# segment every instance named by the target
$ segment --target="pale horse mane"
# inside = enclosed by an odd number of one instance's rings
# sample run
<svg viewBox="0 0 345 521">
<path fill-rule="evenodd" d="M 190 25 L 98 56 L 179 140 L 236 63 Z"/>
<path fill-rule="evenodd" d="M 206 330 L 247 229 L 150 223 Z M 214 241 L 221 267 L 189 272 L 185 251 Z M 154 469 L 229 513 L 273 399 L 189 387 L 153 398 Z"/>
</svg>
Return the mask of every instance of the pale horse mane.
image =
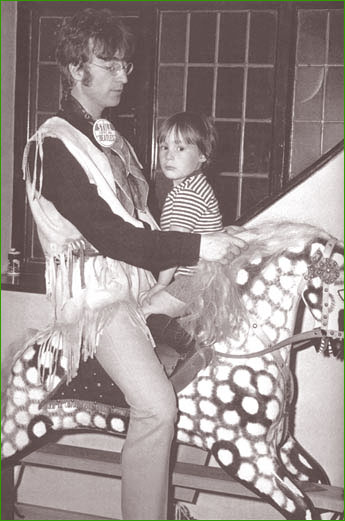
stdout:
<svg viewBox="0 0 345 521">
<path fill-rule="evenodd" d="M 304 246 L 316 239 L 328 240 L 331 236 L 323 230 L 311 225 L 287 222 L 271 222 L 258 225 L 248 225 L 239 235 L 248 243 L 248 248 L 242 251 L 239 256 L 222 264 L 217 262 L 200 261 L 195 275 L 199 291 L 192 293 L 191 300 L 187 304 L 188 313 L 180 319 L 180 323 L 189 334 L 195 339 L 198 348 L 224 341 L 228 338 L 237 338 L 244 321 L 248 322 L 247 314 L 241 294 L 241 287 L 236 281 L 239 271 L 261 257 L 260 269 L 262 269 L 288 249 Z"/>
</svg>

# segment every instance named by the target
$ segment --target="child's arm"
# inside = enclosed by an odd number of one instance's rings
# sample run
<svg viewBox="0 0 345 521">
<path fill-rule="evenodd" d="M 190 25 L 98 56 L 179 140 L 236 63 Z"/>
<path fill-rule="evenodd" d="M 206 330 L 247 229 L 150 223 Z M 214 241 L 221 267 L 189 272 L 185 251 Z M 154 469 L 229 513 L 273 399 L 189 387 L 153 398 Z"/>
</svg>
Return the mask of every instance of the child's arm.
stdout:
<svg viewBox="0 0 345 521">
<path fill-rule="evenodd" d="M 164 288 L 170 284 L 177 269 L 177 266 L 161 271 L 158 276 L 157 284 L 149 290 L 142 293 L 139 297 L 139 302 L 141 306 L 149 305 L 153 296 L 158 292 L 164 290 Z M 190 232 L 186 228 L 176 225 L 172 225 L 174 226 L 170 226 L 170 231 L 177 231 Z"/>
<path fill-rule="evenodd" d="M 165 270 L 162 270 L 159 274 L 158 278 L 157 285 L 163 287 L 167 286 L 171 282 L 176 271 L 177 267 L 173 267 Z"/>
<path fill-rule="evenodd" d="M 139 295 L 139 304 L 142 306 L 150 304 L 153 296 L 158 292 L 164 290 L 166 286 L 168 286 L 172 279 L 177 267 L 174 267 L 169 269 L 161 271 L 159 274 L 157 283 L 152 287 L 148 290 L 143 292 Z"/>
</svg>

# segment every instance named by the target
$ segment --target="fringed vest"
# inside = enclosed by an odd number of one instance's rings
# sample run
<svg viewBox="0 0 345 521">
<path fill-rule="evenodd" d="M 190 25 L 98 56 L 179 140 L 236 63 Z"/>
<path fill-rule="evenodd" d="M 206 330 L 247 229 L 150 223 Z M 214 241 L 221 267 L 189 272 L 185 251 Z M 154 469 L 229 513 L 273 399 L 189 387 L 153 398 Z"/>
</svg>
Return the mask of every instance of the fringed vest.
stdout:
<svg viewBox="0 0 345 521">
<path fill-rule="evenodd" d="M 38 363 L 41 379 L 49 390 L 55 387 L 55 372 L 57 357 L 62 355 L 66 361 L 68 382 L 77 374 L 81 356 L 84 361 L 95 354 L 101 334 L 119 304 L 126 305 L 131 316 L 150 338 L 150 334 L 137 303 L 139 293 L 151 287 L 155 282 L 151 273 L 125 263 L 100 255 L 85 239 L 74 225 L 67 220 L 58 212 L 53 204 L 41 195 L 43 180 L 43 142 L 46 137 L 59 138 L 82 167 L 90 183 L 96 185 L 99 196 L 105 200 L 113 212 L 135 227 L 143 227 L 142 223 L 130 214 L 119 201 L 116 194 L 118 182 L 107 158 L 86 136 L 60 117 L 53 117 L 45 122 L 31 138 L 25 148 L 23 160 L 23 169 L 28 198 L 46 260 L 45 274 L 47 295 L 54 307 L 54 323 L 44 331 L 39 332 L 34 340 L 41 346 Z M 126 169 L 126 174 L 131 176 L 131 190 L 133 202 L 140 218 L 158 228 L 146 207 L 146 201 L 148 189 L 147 184 L 140 170 L 140 165 L 130 145 L 118 133 L 118 141 L 113 148 L 121 158 Z M 33 171 L 29 173 L 28 154 L 33 142 L 36 146 L 36 150 Z M 38 156 L 41 165 L 38 173 Z"/>
</svg>

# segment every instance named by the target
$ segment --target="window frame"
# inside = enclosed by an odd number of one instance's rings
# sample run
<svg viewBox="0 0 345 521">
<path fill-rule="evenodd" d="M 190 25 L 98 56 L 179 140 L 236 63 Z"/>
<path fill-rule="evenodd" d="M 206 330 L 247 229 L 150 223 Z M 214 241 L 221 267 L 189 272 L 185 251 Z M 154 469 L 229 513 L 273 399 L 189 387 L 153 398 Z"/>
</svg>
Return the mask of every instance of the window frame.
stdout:
<svg viewBox="0 0 345 521">
<path fill-rule="evenodd" d="M 291 146 L 293 91 L 298 9 L 343 9 L 343 3 L 339 1 L 325 2 L 255 2 L 255 10 L 266 9 L 277 9 L 278 15 L 275 83 L 277 94 L 274 101 L 272 125 L 272 152 L 270 160 L 269 183 L 268 196 L 236 221 L 242 223 L 278 199 L 290 186 L 298 184 L 298 179 L 289 180 L 289 162 Z M 30 77 L 31 61 L 37 50 L 38 41 L 33 39 L 33 33 L 37 31 L 38 17 L 48 13 L 50 17 L 57 13 L 61 16 L 61 2 L 18 2 L 16 82 L 14 142 L 13 207 L 12 234 L 12 246 L 24 253 L 24 271 L 31 273 L 43 271 L 43 262 L 28 257 L 25 233 L 27 227 L 29 208 L 25 195 L 25 184 L 22 179 L 21 160 L 24 146 L 29 136 L 30 122 L 30 105 L 33 96 L 30 84 L 34 78 Z M 119 12 L 132 10 L 139 14 L 141 35 L 145 44 L 141 50 L 142 73 L 145 80 L 142 95 L 143 102 L 137 115 L 138 141 L 137 147 L 139 154 L 147 165 L 153 166 L 154 155 L 156 106 L 157 67 L 152 67 L 152 58 L 157 65 L 158 47 L 158 22 L 160 12 L 164 10 L 216 10 L 253 9 L 253 2 L 144 2 L 120 2 L 110 6 Z M 110 7 L 108 2 L 87 2 L 87 7 Z M 64 10 L 72 12 L 76 10 L 75 2 L 64 2 Z M 82 7 L 85 2 L 78 2 L 78 8 Z"/>
</svg>

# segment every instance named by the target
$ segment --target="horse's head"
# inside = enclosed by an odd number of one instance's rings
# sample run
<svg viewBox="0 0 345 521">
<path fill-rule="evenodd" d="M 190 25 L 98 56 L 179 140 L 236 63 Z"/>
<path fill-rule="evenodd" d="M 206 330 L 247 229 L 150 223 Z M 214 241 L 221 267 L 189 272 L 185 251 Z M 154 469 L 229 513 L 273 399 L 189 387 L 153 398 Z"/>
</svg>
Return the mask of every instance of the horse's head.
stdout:
<svg viewBox="0 0 345 521">
<path fill-rule="evenodd" d="M 308 267 L 308 271 L 305 277 L 308 282 L 308 284 L 302 295 L 303 300 L 316 322 L 321 326 L 322 334 L 321 340 L 317 344 L 316 348 L 328 355 L 332 354 L 339 358 L 343 358 L 344 304 L 344 290 L 343 286 L 344 280 L 343 274 L 344 262 L 344 251 L 342 246 L 334 239 L 329 239 L 325 245 L 314 243 L 312 246 L 312 252 L 311 261 Z"/>
<path fill-rule="evenodd" d="M 250 227 L 240 234 L 248 246 L 239 257 L 220 264 L 203 262 L 199 264 L 198 277 L 202 289 L 198 298 L 194 298 L 188 305 L 189 313 L 183 319 L 183 325 L 200 344 L 208 345 L 223 344 L 224 348 L 220 352 L 231 352 L 235 349 L 252 350 L 251 339 L 256 343 L 253 349 L 257 351 L 258 338 L 265 347 L 286 342 L 293 332 L 297 308 L 303 287 L 308 286 L 304 296 L 305 301 L 327 336 L 336 339 L 331 343 L 339 345 L 338 320 L 342 307 L 341 293 L 342 282 L 343 250 L 336 240 L 327 233 L 310 225 L 291 223 L 268 223 L 254 227 Z M 316 317 L 318 305 L 320 310 Z"/>
</svg>

